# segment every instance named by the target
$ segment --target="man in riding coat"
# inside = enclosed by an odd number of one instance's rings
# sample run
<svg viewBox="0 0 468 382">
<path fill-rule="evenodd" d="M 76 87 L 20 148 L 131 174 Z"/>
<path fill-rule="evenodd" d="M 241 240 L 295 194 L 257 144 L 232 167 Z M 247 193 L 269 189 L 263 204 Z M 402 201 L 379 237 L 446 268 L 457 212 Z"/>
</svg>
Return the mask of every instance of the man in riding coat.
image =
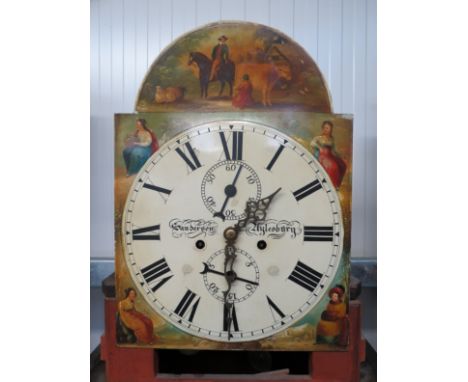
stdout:
<svg viewBox="0 0 468 382">
<path fill-rule="evenodd" d="M 227 62 L 229 58 L 229 49 L 225 42 L 229 39 L 224 35 L 218 38 L 219 43 L 213 48 L 212 53 L 212 64 L 210 76 L 210 81 L 213 81 L 217 74 L 219 70 L 221 64 L 223 64 Z"/>
</svg>

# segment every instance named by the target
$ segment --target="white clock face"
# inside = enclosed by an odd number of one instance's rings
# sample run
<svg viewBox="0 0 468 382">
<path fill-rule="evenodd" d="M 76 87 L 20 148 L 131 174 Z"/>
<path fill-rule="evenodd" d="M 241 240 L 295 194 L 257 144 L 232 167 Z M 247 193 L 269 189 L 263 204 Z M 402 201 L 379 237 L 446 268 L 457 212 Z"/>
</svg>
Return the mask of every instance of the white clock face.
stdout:
<svg viewBox="0 0 468 382">
<path fill-rule="evenodd" d="M 341 258 L 344 234 L 339 199 L 328 176 L 312 155 L 300 145 L 275 129 L 254 123 L 229 121 L 205 124 L 191 129 L 171 140 L 152 156 L 137 175 L 125 205 L 122 227 L 124 254 L 128 268 L 139 292 L 154 310 L 172 324 L 190 334 L 218 341 L 233 342 L 251 341 L 271 336 L 299 320 L 317 304 L 332 282 Z M 270 195 L 280 188 L 267 210 L 266 220 L 250 225 L 240 232 L 235 244 L 237 255 L 232 269 L 236 275 L 227 298 L 233 305 L 229 321 L 225 319 L 226 310 L 223 291 L 229 289 L 224 272 L 225 242 L 222 232 L 244 217 L 247 200 L 258 200 Z M 228 334 L 227 321 L 232 323 Z"/>
</svg>

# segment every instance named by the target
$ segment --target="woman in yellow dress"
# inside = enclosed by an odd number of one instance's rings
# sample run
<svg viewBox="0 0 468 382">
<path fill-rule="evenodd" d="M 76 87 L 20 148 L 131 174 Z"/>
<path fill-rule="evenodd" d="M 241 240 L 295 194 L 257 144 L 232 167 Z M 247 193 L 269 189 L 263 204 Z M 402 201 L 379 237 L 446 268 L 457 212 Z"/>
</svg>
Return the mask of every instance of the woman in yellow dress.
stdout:
<svg viewBox="0 0 468 382">
<path fill-rule="evenodd" d="M 321 319 L 317 326 L 317 342 L 337 343 L 341 345 L 346 345 L 348 332 L 348 323 L 347 318 L 346 305 L 343 300 L 344 292 L 344 288 L 341 286 L 336 286 L 329 291 L 330 300 L 325 311 L 322 312 Z"/>
<path fill-rule="evenodd" d="M 148 344 L 154 342 L 153 329 L 153 323 L 149 318 L 135 309 L 135 305 L 136 291 L 132 288 L 128 288 L 125 290 L 126 298 L 120 301 L 118 305 L 118 309 L 121 321 L 126 327 L 134 332 L 138 342 Z"/>
</svg>

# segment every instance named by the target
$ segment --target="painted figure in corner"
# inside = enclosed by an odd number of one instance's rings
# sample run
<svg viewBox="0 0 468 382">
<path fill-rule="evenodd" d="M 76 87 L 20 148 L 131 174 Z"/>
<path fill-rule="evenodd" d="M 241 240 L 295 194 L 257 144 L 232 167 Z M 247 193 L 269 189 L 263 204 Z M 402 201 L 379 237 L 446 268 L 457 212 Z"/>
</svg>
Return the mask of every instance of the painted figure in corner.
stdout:
<svg viewBox="0 0 468 382">
<path fill-rule="evenodd" d="M 117 337 L 119 342 L 124 343 L 134 343 L 136 342 L 144 344 L 149 344 L 153 343 L 155 339 L 153 333 L 153 323 L 149 318 L 135 309 L 136 291 L 132 288 L 127 288 L 125 291 L 125 298 L 118 303 L 117 324 Z"/>
<path fill-rule="evenodd" d="M 312 149 L 315 156 L 326 171 L 330 178 L 335 188 L 338 189 L 342 181 L 347 168 L 346 164 L 336 152 L 334 147 L 333 128 L 333 123 L 330 121 L 323 121 L 321 129 L 321 135 L 314 137 L 310 143 Z"/>
<path fill-rule="evenodd" d="M 325 311 L 322 312 L 320 321 L 317 326 L 317 343 L 335 343 L 342 346 L 346 346 L 348 338 L 349 329 L 349 325 L 346 308 L 346 304 L 344 301 L 344 295 L 345 291 L 344 287 L 340 285 L 337 285 L 329 291 L 330 300 Z"/>
<path fill-rule="evenodd" d="M 125 163 L 128 177 L 137 173 L 147 160 L 159 147 L 158 141 L 156 136 L 147 126 L 146 119 L 138 119 L 136 123 L 136 128 L 133 134 L 127 137 L 125 144 L 125 148 L 123 151 L 123 156 Z"/>
</svg>

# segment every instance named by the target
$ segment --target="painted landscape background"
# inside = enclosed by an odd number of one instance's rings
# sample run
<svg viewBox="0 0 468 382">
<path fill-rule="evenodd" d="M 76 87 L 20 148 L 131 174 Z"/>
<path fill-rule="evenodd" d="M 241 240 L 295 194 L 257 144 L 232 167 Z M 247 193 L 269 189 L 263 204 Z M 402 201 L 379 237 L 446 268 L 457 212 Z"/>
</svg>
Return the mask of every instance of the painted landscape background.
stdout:
<svg viewBox="0 0 468 382">
<path fill-rule="evenodd" d="M 236 89 L 243 80 L 243 76 L 247 74 L 253 87 L 252 95 L 254 102 L 245 109 L 255 111 L 284 110 L 305 110 L 321 112 L 331 112 L 332 108 L 328 90 L 320 71 L 315 63 L 301 47 L 284 34 L 269 27 L 251 23 L 233 23 L 225 22 L 210 25 L 187 34 L 177 40 L 161 53 L 150 68 L 143 81 L 136 102 L 136 110 L 142 112 L 194 110 L 201 108 L 205 111 L 235 111 L 229 91 L 229 84 L 225 85 L 223 93 L 219 94 L 221 83 L 217 81 L 209 82 L 207 98 L 202 98 L 199 78 L 201 73 L 198 65 L 194 62 L 190 63 L 190 53 L 199 52 L 211 60 L 213 47 L 218 44 L 218 40 L 222 35 L 227 38 L 226 44 L 229 50 L 229 59 L 235 66 L 235 72 L 233 97 L 236 93 Z"/>
</svg>

